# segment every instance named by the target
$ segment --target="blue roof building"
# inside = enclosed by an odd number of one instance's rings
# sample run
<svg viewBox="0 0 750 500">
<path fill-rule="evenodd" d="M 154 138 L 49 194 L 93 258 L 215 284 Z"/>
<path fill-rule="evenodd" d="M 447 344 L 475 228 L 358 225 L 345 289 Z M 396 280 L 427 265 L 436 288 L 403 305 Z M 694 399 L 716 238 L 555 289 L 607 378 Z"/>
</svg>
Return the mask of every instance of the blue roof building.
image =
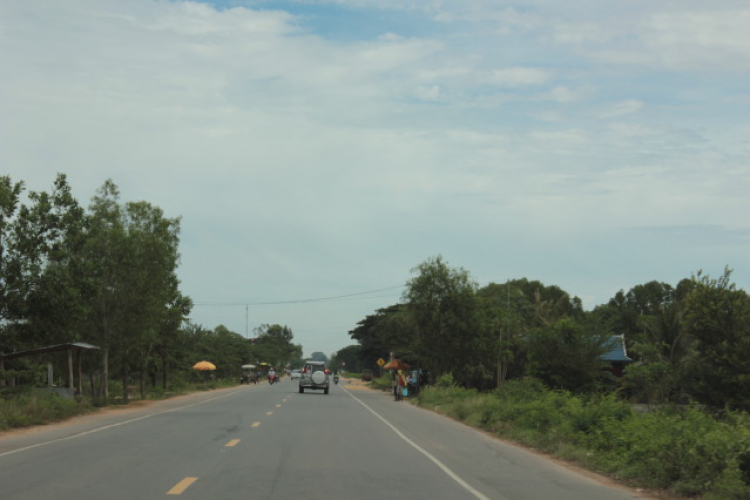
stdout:
<svg viewBox="0 0 750 500">
<path fill-rule="evenodd" d="M 613 335 L 606 341 L 604 347 L 607 349 L 602 356 L 602 360 L 608 362 L 611 366 L 611 370 L 614 375 L 618 377 L 622 377 L 624 373 L 624 367 L 633 360 L 627 356 L 627 352 L 624 339 L 624 335 Z"/>
</svg>

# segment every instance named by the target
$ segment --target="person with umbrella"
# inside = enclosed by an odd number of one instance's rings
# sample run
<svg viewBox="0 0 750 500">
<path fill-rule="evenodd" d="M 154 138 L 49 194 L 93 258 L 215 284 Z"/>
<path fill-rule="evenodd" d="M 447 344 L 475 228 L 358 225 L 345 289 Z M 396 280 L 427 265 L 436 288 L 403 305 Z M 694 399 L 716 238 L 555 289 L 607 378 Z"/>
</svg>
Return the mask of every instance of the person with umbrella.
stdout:
<svg viewBox="0 0 750 500">
<path fill-rule="evenodd" d="M 396 401 L 400 401 L 403 398 L 406 387 L 406 379 L 403 370 L 398 370 L 396 375 L 395 398 Z"/>
<path fill-rule="evenodd" d="M 382 366 L 384 370 L 392 370 L 393 372 L 392 381 L 395 401 L 399 401 L 402 397 L 402 393 L 403 389 L 406 385 L 406 380 L 403 374 L 403 370 L 408 370 L 410 366 L 396 358 L 392 358 L 389 362 Z"/>
</svg>

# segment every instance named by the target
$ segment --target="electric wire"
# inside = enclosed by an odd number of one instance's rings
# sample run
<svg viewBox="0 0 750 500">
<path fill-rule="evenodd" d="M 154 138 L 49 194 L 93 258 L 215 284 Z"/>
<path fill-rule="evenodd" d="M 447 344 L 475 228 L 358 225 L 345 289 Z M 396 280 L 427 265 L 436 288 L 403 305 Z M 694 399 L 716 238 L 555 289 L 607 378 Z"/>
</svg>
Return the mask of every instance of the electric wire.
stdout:
<svg viewBox="0 0 750 500">
<path fill-rule="evenodd" d="M 316 302 L 338 300 L 350 299 L 354 297 L 363 298 L 377 298 L 375 297 L 360 297 L 360 296 L 373 293 L 401 288 L 405 287 L 407 285 L 398 285 L 384 288 L 349 294 L 334 296 L 284 301 L 254 302 L 195 302 L 193 306 L 248 306 L 271 305 L 276 305 L 295 304 Z"/>
</svg>

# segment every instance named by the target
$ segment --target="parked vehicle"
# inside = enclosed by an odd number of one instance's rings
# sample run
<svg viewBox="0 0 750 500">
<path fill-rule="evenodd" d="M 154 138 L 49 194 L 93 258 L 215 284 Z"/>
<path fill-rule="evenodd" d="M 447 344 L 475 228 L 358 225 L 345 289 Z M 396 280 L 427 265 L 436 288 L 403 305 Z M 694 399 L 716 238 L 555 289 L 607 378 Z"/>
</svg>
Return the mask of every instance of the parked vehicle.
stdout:
<svg viewBox="0 0 750 500">
<path fill-rule="evenodd" d="M 258 375 L 255 369 L 255 365 L 242 365 L 242 375 L 240 383 L 250 384 L 251 383 L 257 384 L 258 380 Z"/>
<path fill-rule="evenodd" d="M 364 381 L 372 381 L 373 377 L 373 370 L 367 369 L 363 370 L 363 371 L 361 379 Z"/>
</svg>

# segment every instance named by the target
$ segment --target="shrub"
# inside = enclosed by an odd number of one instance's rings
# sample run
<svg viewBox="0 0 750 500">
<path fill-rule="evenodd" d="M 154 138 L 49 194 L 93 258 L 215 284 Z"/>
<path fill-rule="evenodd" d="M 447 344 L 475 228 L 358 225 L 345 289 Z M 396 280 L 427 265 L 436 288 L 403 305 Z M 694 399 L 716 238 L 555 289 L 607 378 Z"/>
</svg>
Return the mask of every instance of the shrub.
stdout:
<svg viewBox="0 0 750 500">
<path fill-rule="evenodd" d="M 450 384 L 426 388 L 418 397 L 418 404 L 429 407 L 483 429 L 614 475 L 644 486 L 668 489 L 679 495 L 697 496 L 704 495 L 707 500 L 750 499 L 750 418 L 747 414 L 728 411 L 719 420 L 696 407 L 679 408 L 673 407 L 655 413 L 641 414 L 634 412 L 628 403 L 618 400 L 615 394 L 578 396 L 562 391 L 550 391 L 533 379 L 510 381 L 491 393 L 480 394 L 475 390 L 465 390 Z"/>
<path fill-rule="evenodd" d="M 435 384 L 438 388 L 450 388 L 456 385 L 452 372 L 448 372 L 441 375 L 437 380 Z"/>
<path fill-rule="evenodd" d="M 43 391 L 28 391 L 7 399 L 0 399 L 0 430 L 7 430 L 13 428 L 44 424 L 55 421 L 61 420 L 92 411 L 92 407 L 88 401 L 78 402 L 72 399 L 64 399 L 51 392 Z"/>
</svg>

